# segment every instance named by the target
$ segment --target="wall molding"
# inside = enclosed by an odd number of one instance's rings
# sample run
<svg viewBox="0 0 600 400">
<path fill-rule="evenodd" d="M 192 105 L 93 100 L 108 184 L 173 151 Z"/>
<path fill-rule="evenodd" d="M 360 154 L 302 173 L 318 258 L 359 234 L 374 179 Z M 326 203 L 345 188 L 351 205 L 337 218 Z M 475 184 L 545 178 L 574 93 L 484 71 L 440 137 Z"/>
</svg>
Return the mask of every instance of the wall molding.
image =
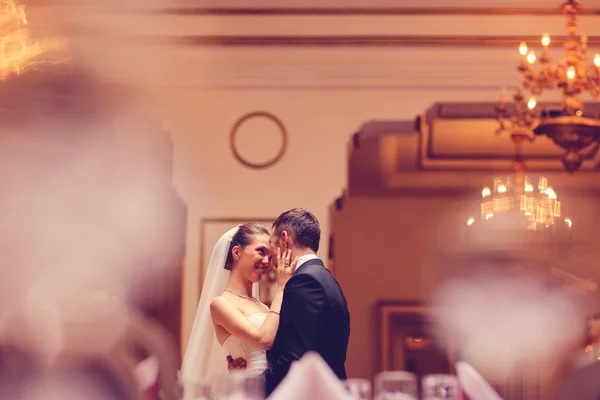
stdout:
<svg viewBox="0 0 600 400">
<path fill-rule="evenodd" d="M 223 7 L 174 7 L 151 10 L 132 9 L 127 11 L 131 13 L 140 13 L 196 16 L 201 15 L 259 16 L 375 16 L 430 15 L 478 15 L 501 16 L 506 15 L 515 16 L 538 15 L 562 15 L 558 7 L 550 8 L 492 7 L 368 7 L 353 7 L 349 8 L 337 7 L 253 7 L 245 8 Z M 600 8 L 581 9 L 580 15 L 600 15 Z"/>
<path fill-rule="evenodd" d="M 430 99 L 424 104 L 431 104 L 431 95 L 423 92 L 444 91 L 444 95 L 437 95 L 436 101 L 461 101 L 466 100 L 456 93 L 471 93 L 470 98 L 492 101 L 499 99 L 502 87 L 512 90 L 518 83 L 518 73 L 516 69 L 519 55 L 515 49 L 502 47 L 485 49 L 474 47 L 461 48 L 449 46 L 435 51 L 420 47 L 368 48 L 351 47 L 347 48 L 307 47 L 291 51 L 285 48 L 274 47 L 262 48 L 258 51 L 251 47 L 237 48 L 215 47 L 200 51 L 193 47 L 166 47 L 166 54 L 180 57 L 180 67 L 175 71 L 161 75 L 161 82 L 152 82 L 177 90 L 191 91 L 202 90 L 333 90 L 337 91 L 352 89 L 388 92 L 398 92 L 399 103 L 408 96 L 415 102 L 424 96 Z M 547 102 L 552 99 L 552 93 L 539 99 Z M 440 65 L 440 59 L 448 61 Z"/>
<path fill-rule="evenodd" d="M 179 45 L 209 47 L 285 47 L 389 47 L 410 46 L 427 47 L 436 46 L 441 47 L 445 46 L 464 47 L 517 47 L 523 41 L 536 43 L 540 36 L 499 36 L 458 35 L 446 36 L 382 35 L 234 35 L 191 35 L 189 36 L 163 37 L 149 38 L 145 37 L 139 39 L 150 42 L 172 45 Z M 600 46 L 600 36 L 590 36 L 588 40 L 588 46 Z M 566 37 L 561 37 L 553 37 L 551 44 L 555 47 L 562 45 Z"/>
</svg>

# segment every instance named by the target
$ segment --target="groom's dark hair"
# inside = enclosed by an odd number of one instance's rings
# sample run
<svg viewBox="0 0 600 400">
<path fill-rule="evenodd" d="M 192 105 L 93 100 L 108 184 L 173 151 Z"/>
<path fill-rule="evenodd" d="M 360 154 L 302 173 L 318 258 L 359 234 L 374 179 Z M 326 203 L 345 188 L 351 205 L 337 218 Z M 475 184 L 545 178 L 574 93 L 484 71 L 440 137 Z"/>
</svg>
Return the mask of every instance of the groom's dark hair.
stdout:
<svg viewBox="0 0 600 400">
<path fill-rule="evenodd" d="M 274 222 L 272 226 L 276 237 L 280 237 L 282 231 L 286 231 L 290 234 L 297 245 L 303 248 L 309 248 L 315 252 L 319 250 L 320 235 L 321 233 L 319 223 L 315 216 L 310 212 L 302 208 L 295 208 L 281 214 Z"/>
</svg>

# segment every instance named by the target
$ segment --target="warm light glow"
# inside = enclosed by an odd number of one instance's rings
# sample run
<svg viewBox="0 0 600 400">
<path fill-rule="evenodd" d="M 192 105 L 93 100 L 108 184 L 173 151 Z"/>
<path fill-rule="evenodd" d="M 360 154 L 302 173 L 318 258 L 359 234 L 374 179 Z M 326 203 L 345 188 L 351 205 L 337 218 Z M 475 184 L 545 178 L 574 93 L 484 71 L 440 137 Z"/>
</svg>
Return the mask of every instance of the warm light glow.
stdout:
<svg viewBox="0 0 600 400">
<path fill-rule="evenodd" d="M 519 47 L 519 53 L 523 56 L 525 56 L 527 54 L 528 50 L 528 48 L 525 42 L 521 42 L 520 46 Z"/>
<path fill-rule="evenodd" d="M 585 348 L 585 352 L 587 353 L 593 351 L 593 347 L 591 345 L 587 345 Z"/>
<path fill-rule="evenodd" d="M 529 51 L 527 55 L 527 62 L 530 64 L 534 64 L 536 60 L 536 56 L 534 51 Z"/>
<path fill-rule="evenodd" d="M 3 0 L 0 4 L 2 19 L 0 26 L 2 30 L 0 38 L 0 80 L 6 80 L 11 74 L 19 74 L 32 63 L 33 59 L 51 48 L 62 47 L 61 43 L 56 40 L 56 43 L 48 41 L 34 43 L 29 37 L 29 33 L 26 25 L 28 23 L 23 6 L 16 6 L 14 0 Z"/>
<path fill-rule="evenodd" d="M 600 68 L 600 54 L 596 53 L 598 54 L 595 54 L 594 58 L 594 62 L 595 66 Z"/>
<path fill-rule="evenodd" d="M 521 228 L 532 231 L 543 230 L 554 226 L 563 220 L 562 205 L 558 199 L 558 195 L 548 183 L 548 178 L 541 176 L 537 185 L 533 186 L 531 178 L 523 175 L 514 177 L 507 176 L 495 177 L 493 190 L 487 187 L 482 190 L 483 199 L 480 204 L 481 217 L 484 221 L 493 218 L 502 219 L 505 213 L 512 213 L 519 211 L 524 218 Z M 475 221 L 472 216 L 467 222 L 468 227 Z M 571 219 L 567 218 L 563 221 L 570 227 Z"/>
<path fill-rule="evenodd" d="M 527 106 L 529 110 L 533 110 L 536 106 L 537 105 L 535 97 L 531 97 L 528 101 Z"/>
<path fill-rule="evenodd" d="M 542 45 L 545 47 L 549 46 L 549 45 L 551 41 L 548 33 L 544 33 L 541 40 Z"/>
<path fill-rule="evenodd" d="M 545 192 L 548 186 L 548 181 L 546 177 L 540 177 L 538 184 L 538 190 L 541 192 Z"/>
<path fill-rule="evenodd" d="M 575 67 L 571 66 L 567 69 L 567 78 L 570 80 L 574 79 L 576 75 Z"/>
<path fill-rule="evenodd" d="M 572 222 L 570 218 L 565 218 L 564 221 L 566 223 L 567 227 L 571 228 L 572 226 Z"/>
</svg>

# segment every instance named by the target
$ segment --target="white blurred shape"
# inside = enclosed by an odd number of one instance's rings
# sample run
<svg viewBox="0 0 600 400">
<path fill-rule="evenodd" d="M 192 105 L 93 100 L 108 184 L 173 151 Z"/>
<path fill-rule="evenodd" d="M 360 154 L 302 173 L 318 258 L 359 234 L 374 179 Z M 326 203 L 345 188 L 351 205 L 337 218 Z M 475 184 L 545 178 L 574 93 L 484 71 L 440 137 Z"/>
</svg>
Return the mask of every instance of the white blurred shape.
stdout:
<svg viewBox="0 0 600 400">
<path fill-rule="evenodd" d="M 134 372 L 136 378 L 140 389 L 145 390 L 149 389 L 156 384 L 158 378 L 159 370 L 159 362 L 157 358 L 153 356 L 147 358 L 138 364 L 135 369 Z"/>
<path fill-rule="evenodd" d="M 502 399 L 485 379 L 469 364 L 463 361 L 456 362 L 456 371 L 461 388 L 470 400 L 502 400 Z"/>
<path fill-rule="evenodd" d="M 486 376 L 492 376 L 496 379 L 505 379 L 517 370 L 527 372 L 530 368 L 533 374 L 538 374 L 538 365 L 552 366 L 584 336 L 585 314 L 578 301 L 562 288 L 549 288 L 534 279 L 522 277 L 504 277 L 482 276 L 449 281 L 438 293 L 434 301 L 434 305 L 438 311 L 437 334 L 446 339 L 457 349 L 461 357 L 477 367 Z"/>
</svg>

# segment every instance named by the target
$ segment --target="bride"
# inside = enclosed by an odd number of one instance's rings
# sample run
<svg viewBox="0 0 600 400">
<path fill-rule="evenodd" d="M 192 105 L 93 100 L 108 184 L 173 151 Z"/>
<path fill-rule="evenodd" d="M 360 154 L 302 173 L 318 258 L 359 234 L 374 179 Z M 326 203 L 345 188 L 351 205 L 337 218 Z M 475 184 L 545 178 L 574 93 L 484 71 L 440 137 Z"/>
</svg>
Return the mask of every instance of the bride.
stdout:
<svg viewBox="0 0 600 400">
<path fill-rule="evenodd" d="M 270 268 L 270 234 L 265 226 L 255 223 L 247 223 L 227 231 L 218 241 L 211 256 L 189 342 L 184 356 L 180 379 L 183 384 L 204 382 L 214 385 L 219 378 L 227 372 L 226 356 L 245 359 L 247 363 L 246 372 L 252 375 L 259 375 L 268 368 L 266 353 L 271 347 L 277 333 L 284 286 L 293 274 L 297 261 L 290 263 L 290 251 L 278 252 L 276 269 L 277 281 L 277 291 L 269 308 L 258 300 L 258 283 Z"/>
</svg>

